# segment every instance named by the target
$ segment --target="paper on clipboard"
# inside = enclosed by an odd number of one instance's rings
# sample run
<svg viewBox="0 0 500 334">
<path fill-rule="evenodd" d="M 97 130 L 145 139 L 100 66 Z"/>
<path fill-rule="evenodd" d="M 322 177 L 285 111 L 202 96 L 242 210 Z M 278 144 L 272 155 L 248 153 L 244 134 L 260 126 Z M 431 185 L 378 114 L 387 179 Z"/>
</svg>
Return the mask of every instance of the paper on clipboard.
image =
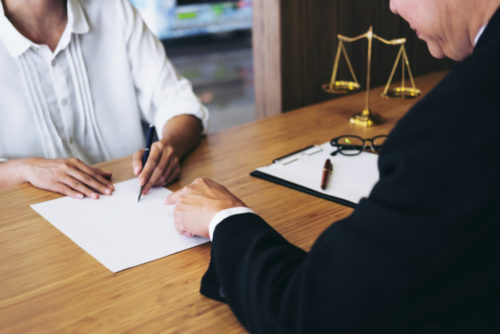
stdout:
<svg viewBox="0 0 500 334">
<path fill-rule="evenodd" d="M 277 159 L 270 165 L 258 168 L 251 175 L 263 178 L 275 182 L 275 178 L 281 180 L 280 184 L 294 188 L 303 191 L 347 205 L 356 206 L 363 197 L 367 197 L 378 180 L 379 176 L 377 164 L 378 156 L 372 153 L 364 152 L 357 156 L 329 155 L 333 150 L 329 142 L 323 144 L 306 148 L 306 149 L 284 157 Z M 331 159 L 334 169 L 329 178 L 328 184 L 325 190 L 321 190 L 321 181 L 323 166 L 326 159 Z"/>
</svg>

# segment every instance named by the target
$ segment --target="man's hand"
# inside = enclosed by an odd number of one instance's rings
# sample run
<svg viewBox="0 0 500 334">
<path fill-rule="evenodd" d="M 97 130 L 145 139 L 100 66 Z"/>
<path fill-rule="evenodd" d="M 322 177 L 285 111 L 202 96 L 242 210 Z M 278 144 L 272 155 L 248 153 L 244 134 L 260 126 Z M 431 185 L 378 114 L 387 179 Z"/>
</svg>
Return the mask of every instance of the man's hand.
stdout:
<svg viewBox="0 0 500 334">
<path fill-rule="evenodd" d="M 209 237 L 209 224 L 214 215 L 220 211 L 228 208 L 246 206 L 242 201 L 235 196 L 224 187 L 211 180 L 198 178 L 191 184 L 176 192 L 169 195 L 165 201 L 167 205 L 176 205 L 174 210 L 175 226 L 179 233 L 188 236 L 199 235 L 197 236 Z"/>
<path fill-rule="evenodd" d="M 100 194 L 105 195 L 111 195 L 114 190 L 114 187 L 111 182 L 111 173 L 95 168 L 88 166 L 80 160 L 75 158 L 65 159 L 57 159 L 27 158 L 29 159 L 22 159 L 21 169 L 24 175 L 24 180 L 36 187 L 79 199 L 86 197 L 94 199 L 98 199 Z"/>
<path fill-rule="evenodd" d="M 139 182 L 142 187 L 144 185 L 142 194 L 146 194 L 153 186 L 164 186 L 176 180 L 180 175 L 180 162 L 172 145 L 166 140 L 162 140 L 152 144 L 148 160 L 144 166 L 142 166 L 142 158 L 145 150 L 140 150 L 134 153 L 132 163 L 134 172 L 139 178 Z"/>
</svg>

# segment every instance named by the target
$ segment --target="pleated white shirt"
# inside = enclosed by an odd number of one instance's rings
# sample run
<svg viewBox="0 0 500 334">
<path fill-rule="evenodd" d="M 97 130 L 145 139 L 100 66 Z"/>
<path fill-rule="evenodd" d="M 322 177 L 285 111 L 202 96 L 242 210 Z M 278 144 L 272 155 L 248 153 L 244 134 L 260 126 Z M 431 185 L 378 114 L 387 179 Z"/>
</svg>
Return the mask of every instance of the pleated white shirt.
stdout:
<svg viewBox="0 0 500 334">
<path fill-rule="evenodd" d="M 163 46 L 147 28 L 137 11 L 131 6 L 128 0 L 67 0 L 68 22 L 57 47 L 53 52 L 45 45 L 37 45 L 20 34 L 5 16 L 3 7 L 0 0 L 0 161 L 31 156 L 50 158 L 77 157 L 90 164 L 129 155 L 144 146 L 141 120 L 155 125 L 160 136 L 165 123 L 174 116 L 188 114 L 198 117 L 207 131 L 208 112 L 195 96 L 189 82 L 177 74 L 166 56 Z"/>
</svg>

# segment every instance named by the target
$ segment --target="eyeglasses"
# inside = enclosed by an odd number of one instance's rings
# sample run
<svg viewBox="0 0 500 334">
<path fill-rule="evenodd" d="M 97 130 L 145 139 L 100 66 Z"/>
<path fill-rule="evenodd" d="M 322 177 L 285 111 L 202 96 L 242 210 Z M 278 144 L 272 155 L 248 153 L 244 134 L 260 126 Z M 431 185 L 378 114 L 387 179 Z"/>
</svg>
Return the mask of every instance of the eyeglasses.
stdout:
<svg viewBox="0 0 500 334">
<path fill-rule="evenodd" d="M 330 154 L 334 156 L 338 153 L 347 156 L 353 156 L 361 154 L 365 149 L 369 148 L 373 153 L 378 153 L 388 136 L 386 135 L 379 135 L 372 138 L 364 139 L 358 136 L 354 135 L 344 135 L 332 139 L 330 142 L 331 146 L 335 147 L 338 149 Z"/>
</svg>

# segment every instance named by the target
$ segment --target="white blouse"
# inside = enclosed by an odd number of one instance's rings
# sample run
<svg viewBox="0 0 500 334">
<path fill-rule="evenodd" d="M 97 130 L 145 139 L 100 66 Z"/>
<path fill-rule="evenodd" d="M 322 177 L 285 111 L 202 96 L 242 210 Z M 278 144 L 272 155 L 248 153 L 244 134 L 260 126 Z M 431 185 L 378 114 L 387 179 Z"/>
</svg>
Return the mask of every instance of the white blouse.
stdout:
<svg viewBox="0 0 500 334">
<path fill-rule="evenodd" d="M 164 125 L 170 118 L 182 114 L 192 114 L 200 119 L 206 132 L 209 112 L 200 103 L 192 91 L 190 83 L 178 75 L 166 57 L 163 46 L 148 29 L 137 12 L 127 0 L 67 0 L 68 23 L 54 52 L 45 45 L 37 45 L 20 34 L 5 16 L 3 6 L 0 0 L 0 160 L 35 156 L 49 158 L 77 157 L 89 164 L 129 155 L 145 145 L 140 120 L 156 125 L 159 137 Z"/>
</svg>

